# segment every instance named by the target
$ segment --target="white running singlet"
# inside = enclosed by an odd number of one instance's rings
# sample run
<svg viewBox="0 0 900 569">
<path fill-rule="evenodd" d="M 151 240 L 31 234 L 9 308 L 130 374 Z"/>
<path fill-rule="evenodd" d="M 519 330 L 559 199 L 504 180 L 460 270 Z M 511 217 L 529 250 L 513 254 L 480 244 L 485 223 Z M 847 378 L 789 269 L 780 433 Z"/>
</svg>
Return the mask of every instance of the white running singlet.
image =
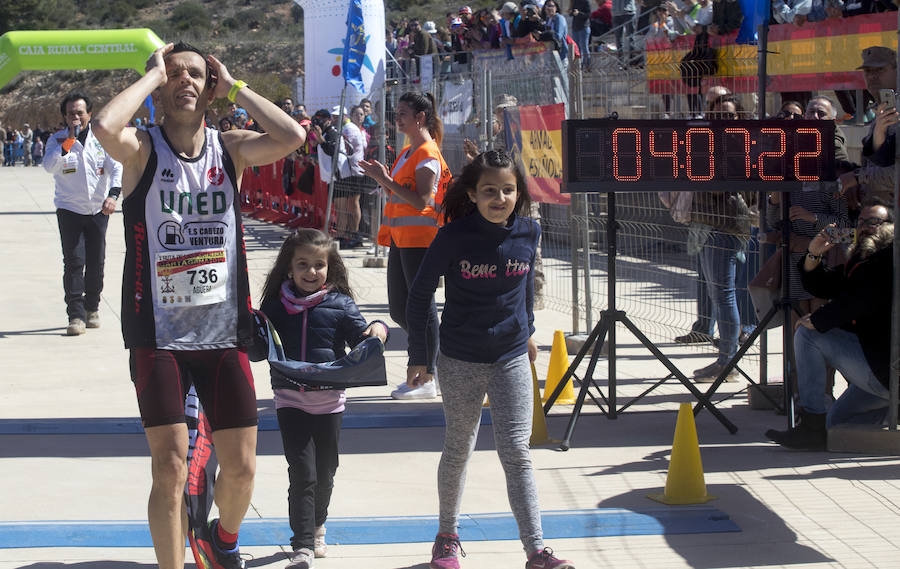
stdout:
<svg viewBox="0 0 900 569">
<path fill-rule="evenodd" d="M 148 129 L 154 147 L 138 186 L 122 204 L 126 230 L 126 263 L 123 283 L 122 322 L 126 347 L 151 347 L 174 350 L 199 350 L 228 348 L 246 344 L 250 336 L 250 296 L 243 236 L 234 166 L 217 131 L 206 127 L 204 148 L 196 158 L 188 159 L 175 154 L 161 126 Z"/>
</svg>

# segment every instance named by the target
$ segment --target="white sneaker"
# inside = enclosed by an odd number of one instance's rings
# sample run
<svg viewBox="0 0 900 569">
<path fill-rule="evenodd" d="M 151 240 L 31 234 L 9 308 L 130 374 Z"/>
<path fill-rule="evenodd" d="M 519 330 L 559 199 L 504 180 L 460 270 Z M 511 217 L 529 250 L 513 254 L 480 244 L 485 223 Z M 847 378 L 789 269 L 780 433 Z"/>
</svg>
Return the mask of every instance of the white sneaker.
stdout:
<svg viewBox="0 0 900 569">
<path fill-rule="evenodd" d="M 311 569 L 313 565 L 314 555 L 313 551 L 312 551 L 307 548 L 301 548 L 294 550 L 290 557 L 290 562 L 286 567 L 286 569 Z"/>
<path fill-rule="evenodd" d="M 323 558 L 327 556 L 327 545 L 325 540 L 326 529 L 324 525 L 315 528 L 314 537 L 314 552 L 315 558 Z"/>
<path fill-rule="evenodd" d="M 403 400 L 434 399 L 438 393 L 436 382 L 434 380 L 417 387 L 410 387 L 405 383 L 402 384 L 390 394 L 393 399 Z"/>
</svg>

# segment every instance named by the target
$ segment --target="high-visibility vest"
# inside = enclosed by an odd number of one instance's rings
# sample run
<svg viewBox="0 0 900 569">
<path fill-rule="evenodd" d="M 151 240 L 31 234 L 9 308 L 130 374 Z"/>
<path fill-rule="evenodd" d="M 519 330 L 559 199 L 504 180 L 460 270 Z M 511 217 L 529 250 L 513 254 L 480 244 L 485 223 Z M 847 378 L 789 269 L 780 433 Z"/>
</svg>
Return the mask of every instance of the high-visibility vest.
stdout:
<svg viewBox="0 0 900 569">
<path fill-rule="evenodd" d="M 419 210 L 389 191 L 378 236 L 378 244 L 388 247 L 392 242 L 402 248 L 427 248 L 434 238 L 441 223 L 439 208 L 452 177 L 448 166 L 443 158 L 435 141 L 428 141 L 415 150 L 393 176 L 393 180 L 410 191 L 415 191 L 415 167 L 424 160 L 431 158 L 437 159 L 440 165 L 440 172 L 436 191 L 432 191 L 424 209 Z M 405 146 L 391 169 L 395 168 L 397 163 L 411 146 Z"/>
</svg>

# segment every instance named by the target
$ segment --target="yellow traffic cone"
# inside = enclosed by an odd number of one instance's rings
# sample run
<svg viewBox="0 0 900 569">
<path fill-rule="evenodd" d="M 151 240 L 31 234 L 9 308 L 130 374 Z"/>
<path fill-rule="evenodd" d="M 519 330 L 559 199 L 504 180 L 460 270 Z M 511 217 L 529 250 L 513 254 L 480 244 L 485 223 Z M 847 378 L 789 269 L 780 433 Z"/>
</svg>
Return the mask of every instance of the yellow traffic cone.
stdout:
<svg viewBox="0 0 900 569">
<path fill-rule="evenodd" d="M 534 401 L 533 406 L 533 420 L 532 433 L 530 439 L 530 445 L 535 446 L 549 444 L 556 444 L 560 442 L 549 438 L 547 427 L 546 420 L 540 398 L 540 391 L 536 369 L 532 362 L 531 367 L 532 372 Z"/>
<path fill-rule="evenodd" d="M 648 498 L 670 505 L 682 505 L 703 503 L 717 498 L 707 494 L 692 407 L 690 403 L 681 403 L 677 419 L 673 444 L 664 494 L 649 494 Z"/>
<path fill-rule="evenodd" d="M 566 347 L 564 333 L 560 330 L 556 330 L 554 334 L 549 365 L 542 399 L 543 403 L 547 401 L 565 374 L 569 366 L 569 359 Z M 576 401 L 572 382 L 570 378 L 558 397 L 555 402 L 557 404 L 574 404 Z"/>
</svg>

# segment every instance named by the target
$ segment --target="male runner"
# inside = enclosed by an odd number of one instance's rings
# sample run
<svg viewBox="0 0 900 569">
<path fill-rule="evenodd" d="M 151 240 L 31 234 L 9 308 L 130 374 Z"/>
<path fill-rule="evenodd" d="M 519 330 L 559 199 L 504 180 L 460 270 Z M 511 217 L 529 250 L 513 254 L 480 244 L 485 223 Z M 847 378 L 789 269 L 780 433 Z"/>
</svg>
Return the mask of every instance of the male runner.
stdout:
<svg viewBox="0 0 900 569">
<path fill-rule="evenodd" d="M 188 438 L 184 414 L 184 397 L 192 381 L 209 418 L 220 469 L 214 494 L 220 517 L 210 523 L 211 542 L 203 549 L 215 569 L 243 569 L 236 537 L 251 498 L 255 468 L 257 411 L 255 392 L 245 348 L 251 337 L 250 295 L 238 197 L 241 174 L 247 166 L 273 163 L 304 143 L 305 131 L 278 107 L 252 91 L 244 82 L 235 80 L 221 62 L 184 43 L 158 48 L 148 60 L 146 74 L 111 100 L 94 118 L 94 132 L 108 152 L 123 165 L 123 209 L 126 233 L 126 262 L 123 282 L 122 325 L 126 347 L 131 350 L 131 371 L 152 460 L 152 483 L 148 510 L 149 524 L 160 569 L 183 569 L 185 552 L 183 506 Z M 211 100 L 224 97 L 237 102 L 256 118 L 266 133 L 240 129 L 221 133 L 204 127 L 204 114 Z M 159 126 L 143 131 L 126 125 L 151 93 L 164 118 Z"/>
</svg>

